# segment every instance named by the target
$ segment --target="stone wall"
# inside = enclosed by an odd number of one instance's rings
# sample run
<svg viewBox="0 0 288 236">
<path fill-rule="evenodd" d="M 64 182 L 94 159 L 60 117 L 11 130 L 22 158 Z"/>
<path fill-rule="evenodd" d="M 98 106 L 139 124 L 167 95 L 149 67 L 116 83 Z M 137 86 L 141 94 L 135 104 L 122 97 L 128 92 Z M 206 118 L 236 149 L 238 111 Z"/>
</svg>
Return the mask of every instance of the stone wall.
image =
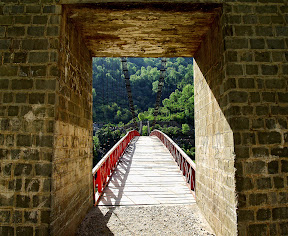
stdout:
<svg viewBox="0 0 288 236">
<path fill-rule="evenodd" d="M 287 1 L 279 0 L 244 1 L 225 1 L 223 8 L 223 27 L 224 53 L 222 57 L 224 61 L 222 68 L 218 67 L 213 76 L 209 76 L 210 60 L 211 55 L 217 54 L 215 47 L 207 43 L 208 34 L 195 56 L 196 60 L 195 71 L 196 79 L 195 83 L 196 149 L 197 169 L 197 202 L 211 225 L 219 235 L 233 235 L 234 227 L 231 223 L 236 219 L 232 210 L 237 212 L 237 235 L 286 235 L 288 231 L 287 224 L 288 220 L 287 161 L 288 154 L 287 125 L 288 104 L 287 82 L 288 78 L 287 51 L 288 42 L 287 25 Z M 219 105 L 221 109 L 220 114 L 225 116 L 222 125 L 227 128 L 227 139 L 221 134 L 216 134 L 219 129 L 218 115 Z M 221 159 L 219 164 L 217 147 L 224 141 L 227 151 Z M 233 173 L 232 163 L 235 154 L 235 179 L 230 179 L 226 172 Z M 235 182 L 237 209 L 233 203 L 233 186 Z M 217 74 L 222 72 L 221 79 L 217 79 Z M 215 143 L 211 136 L 211 132 L 215 134 Z M 228 198 L 223 206 L 223 197 Z M 221 179 L 217 185 L 217 178 Z M 235 148 L 230 149 L 230 145 Z M 230 156 L 230 160 L 225 159 Z"/>
<path fill-rule="evenodd" d="M 56 115 L 54 153 L 52 179 L 52 206 L 51 233 L 54 235 L 73 235 L 77 227 L 93 203 L 92 192 L 92 110 L 92 58 L 71 20 L 67 17 L 65 8 L 63 10 L 60 43 L 59 66 L 59 80 L 58 82 Z"/>
<path fill-rule="evenodd" d="M 257 1 L 240 1 L 226 5 L 225 51 L 225 79 L 230 82 L 230 88 L 223 98 L 229 105 L 226 116 L 233 131 L 236 159 L 235 163 L 236 171 L 236 187 L 238 198 L 237 218 L 239 235 L 288 235 L 288 174 L 288 142 L 287 137 L 288 93 L 288 74 L 287 51 L 288 41 L 287 20 L 288 6 L 286 0 L 259 0 Z"/>
<path fill-rule="evenodd" d="M 228 103 L 223 102 L 222 98 L 229 86 L 223 75 L 223 68 L 224 62 L 223 58 L 224 48 L 222 34 L 222 27 L 223 15 L 216 18 L 209 31 L 195 55 L 194 65 L 195 105 L 195 121 L 196 161 L 197 165 L 196 178 L 196 197 L 197 203 L 211 226 L 218 235 L 236 235 L 237 229 L 237 223 L 236 210 L 237 206 L 235 188 L 235 182 L 234 178 L 235 174 L 234 163 L 235 156 L 234 152 L 233 133 L 225 115 Z"/>
<path fill-rule="evenodd" d="M 52 1 L 21 1 L 7 0 L 0 3 L 0 102 L 0 154 L 1 162 L 0 175 L 1 179 L 0 208 L 0 235 L 7 235 L 62 235 L 72 233 L 87 210 L 92 204 L 92 181 L 91 177 L 92 161 L 92 143 L 91 139 L 92 125 L 91 117 L 92 101 L 92 80 L 91 57 L 72 25 L 64 20 L 63 29 L 60 28 L 62 9 L 61 5 L 57 5 Z"/>
<path fill-rule="evenodd" d="M 57 67 L 57 46 L 61 8 L 53 6 L 53 1 L 20 1 L 6 0 L 0 2 L 0 124 L 0 157 L 1 161 L 0 176 L 0 235 L 7 235 L 47 235 L 50 222 L 51 198 L 51 178 L 54 141 L 53 143 L 54 128 L 55 94 L 57 76 L 54 72 Z"/>
</svg>

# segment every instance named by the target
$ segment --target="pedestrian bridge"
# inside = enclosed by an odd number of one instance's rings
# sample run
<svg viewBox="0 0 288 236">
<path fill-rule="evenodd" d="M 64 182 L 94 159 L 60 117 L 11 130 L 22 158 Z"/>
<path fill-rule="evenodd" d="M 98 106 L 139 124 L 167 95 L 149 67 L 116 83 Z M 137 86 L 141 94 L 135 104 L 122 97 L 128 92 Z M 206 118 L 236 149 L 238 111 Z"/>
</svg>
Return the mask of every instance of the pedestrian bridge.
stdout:
<svg viewBox="0 0 288 236">
<path fill-rule="evenodd" d="M 196 166 L 177 144 L 161 131 L 155 130 L 148 136 L 140 136 L 137 131 L 131 131 L 124 136 L 102 159 L 92 170 L 93 177 L 94 201 L 95 205 L 115 206 L 132 205 L 147 205 L 170 204 L 189 204 L 195 202 L 195 196 L 194 192 L 195 182 L 195 174 Z"/>
<path fill-rule="evenodd" d="M 213 235 L 211 228 L 202 216 L 196 204 L 195 193 L 195 175 L 196 165 L 169 137 L 160 131 L 156 130 L 149 136 L 140 136 L 137 131 L 131 131 L 116 144 L 102 159 L 93 169 L 94 197 L 94 203 L 95 207 L 89 212 L 78 229 L 78 235 L 194 235 Z"/>
<path fill-rule="evenodd" d="M 195 202 L 195 199 L 192 193 L 189 189 L 181 172 L 171 154 L 161 141 L 155 136 L 140 136 L 132 139 L 125 152 L 121 158 L 106 188 L 104 189 L 103 194 L 99 201 L 98 205 L 113 206 L 149 205 L 172 204 L 190 204 Z"/>
</svg>

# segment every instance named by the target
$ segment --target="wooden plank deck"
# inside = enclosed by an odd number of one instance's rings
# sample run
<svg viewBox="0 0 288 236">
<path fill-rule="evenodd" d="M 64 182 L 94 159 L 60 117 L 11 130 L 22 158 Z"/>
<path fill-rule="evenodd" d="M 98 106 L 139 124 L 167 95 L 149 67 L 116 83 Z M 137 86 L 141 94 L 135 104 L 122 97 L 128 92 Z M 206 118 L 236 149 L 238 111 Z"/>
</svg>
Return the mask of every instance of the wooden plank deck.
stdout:
<svg viewBox="0 0 288 236">
<path fill-rule="evenodd" d="M 195 199 L 185 182 L 184 178 L 172 156 L 167 149 L 157 137 L 142 136 L 133 139 L 126 152 L 121 159 L 121 160 L 113 174 L 110 181 L 103 194 L 99 202 L 99 206 L 124 206 L 147 205 L 154 205 L 187 204 L 196 203 Z"/>
</svg>

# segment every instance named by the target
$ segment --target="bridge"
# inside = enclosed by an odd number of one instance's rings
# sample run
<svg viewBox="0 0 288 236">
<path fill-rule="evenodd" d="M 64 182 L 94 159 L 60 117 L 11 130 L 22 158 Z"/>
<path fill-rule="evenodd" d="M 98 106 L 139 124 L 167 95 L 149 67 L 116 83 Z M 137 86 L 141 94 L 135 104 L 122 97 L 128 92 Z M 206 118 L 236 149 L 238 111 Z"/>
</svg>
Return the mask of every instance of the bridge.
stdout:
<svg viewBox="0 0 288 236">
<path fill-rule="evenodd" d="M 92 234 L 104 235 L 123 235 L 122 227 L 126 226 L 132 230 L 127 232 L 128 235 L 136 235 L 141 234 L 142 225 L 139 229 L 138 222 L 133 221 L 127 224 L 127 217 L 135 214 L 135 209 L 141 209 L 141 214 L 137 216 L 141 219 L 147 217 L 147 209 L 165 210 L 166 215 L 160 216 L 160 221 L 171 218 L 174 214 L 187 208 L 193 209 L 193 213 L 189 212 L 189 219 L 185 220 L 189 227 L 182 228 L 183 234 L 200 235 L 207 233 L 204 235 L 212 235 L 212 230 L 202 216 L 196 205 L 195 192 L 195 177 L 196 165 L 175 142 L 162 132 L 158 130 L 154 130 L 150 136 L 142 136 L 136 131 L 129 131 L 101 160 L 92 170 L 93 177 L 94 203 L 95 208 L 90 211 L 86 217 L 78 230 L 78 235 L 88 235 Z M 169 227 L 156 227 L 151 225 L 153 234 L 157 235 L 162 234 L 176 233 L 177 224 L 173 223 L 173 230 Z M 114 220 L 110 218 L 116 209 L 118 215 L 125 215 L 123 221 L 118 222 L 118 228 L 108 226 L 108 222 L 112 221 L 114 225 Z M 103 232 L 103 226 L 99 228 L 99 222 L 102 221 L 103 215 L 96 210 L 104 211 L 108 209 L 109 216 L 104 224 L 106 228 Z M 177 221 L 183 221 L 180 216 L 176 219 L 172 218 Z M 154 218 L 149 213 L 148 218 Z M 91 231 L 91 226 L 93 229 L 93 233 Z"/>
</svg>

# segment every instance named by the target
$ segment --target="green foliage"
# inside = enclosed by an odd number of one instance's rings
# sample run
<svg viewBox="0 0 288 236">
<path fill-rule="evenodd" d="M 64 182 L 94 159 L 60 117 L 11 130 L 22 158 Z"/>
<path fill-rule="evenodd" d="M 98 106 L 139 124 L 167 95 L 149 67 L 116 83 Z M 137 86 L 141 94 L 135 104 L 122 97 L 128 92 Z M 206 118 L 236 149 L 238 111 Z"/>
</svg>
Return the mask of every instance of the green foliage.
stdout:
<svg viewBox="0 0 288 236">
<path fill-rule="evenodd" d="M 193 85 L 187 84 L 182 91 L 178 90 L 178 89 L 174 92 L 167 98 L 163 100 L 163 107 L 160 107 L 159 112 L 157 119 L 159 121 L 169 121 L 173 120 L 178 122 L 182 124 L 186 123 L 187 124 L 193 124 L 194 120 L 194 90 Z M 155 109 L 149 108 L 148 111 L 143 112 L 139 114 L 143 120 L 153 120 L 154 118 L 153 114 Z"/>
<path fill-rule="evenodd" d="M 190 130 L 190 128 L 188 124 L 182 124 L 182 133 L 184 134 L 188 134 Z"/>
<path fill-rule="evenodd" d="M 93 58 L 93 89 L 92 93 L 93 99 L 93 122 L 110 122 L 116 124 L 122 121 L 122 122 L 127 123 L 132 119 L 129 108 L 125 84 L 120 58 Z M 155 103 L 161 64 L 161 58 L 128 58 L 128 68 L 130 76 L 130 80 L 132 91 L 133 101 L 136 108 L 136 114 L 150 110 L 149 114 L 146 114 L 143 119 L 153 120 L 153 110 Z M 167 66 L 164 84 L 162 91 L 162 99 L 168 99 L 171 93 L 177 89 L 181 90 L 188 84 L 193 84 L 193 63 L 192 58 L 169 58 L 167 61 Z M 172 118 L 174 119 L 183 120 L 183 115 L 178 114 Z M 168 114 L 168 109 L 162 111 Z M 164 120 L 169 120 L 166 115 Z"/>
<path fill-rule="evenodd" d="M 142 134 L 143 136 L 147 136 L 148 134 L 148 129 L 147 125 L 144 125 L 142 128 Z"/>
</svg>

